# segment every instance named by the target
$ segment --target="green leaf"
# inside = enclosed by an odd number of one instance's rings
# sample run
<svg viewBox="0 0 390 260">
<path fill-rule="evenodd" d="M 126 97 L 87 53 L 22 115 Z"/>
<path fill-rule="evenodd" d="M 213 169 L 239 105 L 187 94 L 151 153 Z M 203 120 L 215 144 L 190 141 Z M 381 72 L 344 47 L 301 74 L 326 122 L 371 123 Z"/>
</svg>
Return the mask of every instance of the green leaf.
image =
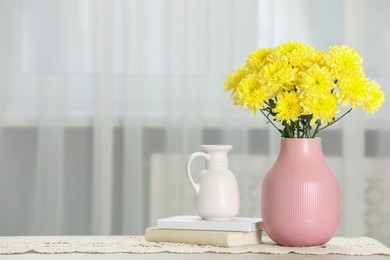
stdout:
<svg viewBox="0 0 390 260">
<path fill-rule="evenodd" d="M 268 101 L 270 109 L 271 108 L 272 109 L 276 107 L 276 104 L 274 100 L 273 99 L 269 99 Z"/>
</svg>

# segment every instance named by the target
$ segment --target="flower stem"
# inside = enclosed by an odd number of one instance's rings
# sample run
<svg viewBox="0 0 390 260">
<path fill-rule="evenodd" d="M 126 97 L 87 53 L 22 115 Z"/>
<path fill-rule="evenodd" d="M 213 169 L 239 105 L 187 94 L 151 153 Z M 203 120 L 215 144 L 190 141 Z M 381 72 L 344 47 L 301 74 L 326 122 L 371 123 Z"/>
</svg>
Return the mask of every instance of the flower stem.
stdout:
<svg viewBox="0 0 390 260">
<path fill-rule="evenodd" d="M 332 125 L 341 119 L 350 112 L 352 111 L 352 108 L 351 108 L 340 117 L 330 123 L 329 123 L 325 126 L 319 129 L 317 133 L 322 130 Z"/>
<path fill-rule="evenodd" d="M 276 130 L 277 129 L 278 132 L 282 134 L 282 130 L 281 130 L 269 119 L 268 115 L 267 115 L 262 111 L 264 110 L 260 110 L 260 111 L 267 119 L 273 126 Z"/>
<path fill-rule="evenodd" d="M 318 133 L 321 129 L 319 128 L 321 124 L 320 120 L 317 120 L 316 124 L 317 122 L 317 124 L 316 128 L 311 137 L 312 138 L 314 138 Z"/>
</svg>

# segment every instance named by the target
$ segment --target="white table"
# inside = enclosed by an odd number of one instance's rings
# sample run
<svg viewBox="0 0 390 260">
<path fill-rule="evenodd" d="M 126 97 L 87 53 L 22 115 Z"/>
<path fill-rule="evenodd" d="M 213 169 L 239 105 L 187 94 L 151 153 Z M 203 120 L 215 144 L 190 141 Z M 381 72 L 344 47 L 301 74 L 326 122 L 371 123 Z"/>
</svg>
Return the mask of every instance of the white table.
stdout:
<svg viewBox="0 0 390 260">
<path fill-rule="evenodd" d="M 188 260 L 259 260 L 307 260 L 311 259 L 316 260 L 374 260 L 389 259 L 389 257 L 381 256 L 353 256 L 331 255 L 299 255 L 295 254 L 279 255 L 255 254 L 211 254 L 208 253 L 204 254 L 171 254 L 167 253 L 149 254 L 121 254 L 58 254 L 54 255 L 32 254 L 12 255 L 0 256 L 0 260 L 47 260 L 113 260 L 162 260 L 166 259 L 173 260 L 179 260 L 183 259 Z"/>
<path fill-rule="evenodd" d="M 263 260 L 294 259 L 325 259 L 329 260 L 366 259 L 384 259 L 385 257 L 376 254 L 387 254 L 388 259 L 390 255 L 390 249 L 373 239 L 364 237 L 358 238 L 334 238 L 323 247 L 301 248 L 289 248 L 277 246 L 270 240 L 264 239 L 262 244 L 258 245 L 243 247 L 229 248 L 168 243 L 158 243 L 146 242 L 143 236 L 78 236 L 72 237 L 61 236 L 57 237 L 0 237 L 0 260 L 5 259 L 32 259 L 52 259 L 56 260 L 67 259 L 119 259 L 151 260 L 164 259 L 181 259 L 192 260 L 199 259 L 232 260 L 237 259 L 244 260 L 249 259 Z M 344 254 L 372 254 L 367 256 L 355 256 L 335 254 L 328 254 L 332 252 Z M 308 253 L 315 253 L 319 255 L 304 255 Z"/>
</svg>

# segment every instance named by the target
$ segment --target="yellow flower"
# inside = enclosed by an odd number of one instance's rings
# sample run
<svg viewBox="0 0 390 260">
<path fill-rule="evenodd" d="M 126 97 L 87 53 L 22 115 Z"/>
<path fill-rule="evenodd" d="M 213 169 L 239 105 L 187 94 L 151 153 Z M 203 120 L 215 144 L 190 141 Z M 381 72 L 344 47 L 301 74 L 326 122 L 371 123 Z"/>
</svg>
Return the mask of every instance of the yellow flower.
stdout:
<svg viewBox="0 0 390 260">
<path fill-rule="evenodd" d="M 317 90 L 312 90 L 303 94 L 304 98 L 301 98 L 301 105 L 303 110 L 303 114 L 308 115 L 313 115 L 310 125 L 314 125 L 318 118 L 321 122 L 321 124 L 334 121 L 336 114 L 340 112 L 337 106 L 337 97 L 329 91 Z"/>
<path fill-rule="evenodd" d="M 368 89 L 367 87 L 369 82 L 367 78 L 359 76 L 349 77 L 342 78 L 344 79 L 338 83 L 339 90 L 336 94 L 338 98 L 340 103 L 345 107 L 351 104 L 354 110 L 357 106 L 362 106 L 368 94 Z"/>
<path fill-rule="evenodd" d="M 270 48 L 261 48 L 263 49 L 258 49 L 251 53 L 248 57 L 246 61 L 246 64 L 249 69 L 253 72 L 255 71 L 259 71 L 264 64 L 268 61 L 266 61 L 266 57 L 272 52 L 272 49 Z"/>
<path fill-rule="evenodd" d="M 314 88 L 314 92 L 317 89 L 325 91 L 329 91 L 333 89 L 334 87 L 333 80 L 331 75 L 327 67 L 321 67 L 318 65 L 316 63 L 313 67 L 304 72 L 300 72 L 300 83 L 301 83 L 297 88 L 302 91 L 307 92 Z"/>
<path fill-rule="evenodd" d="M 302 111 L 300 104 L 300 99 L 297 92 L 283 92 L 279 94 L 279 99 L 275 102 L 276 106 L 272 111 L 276 114 L 275 118 L 276 120 L 281 122 L 286 121 L 289 125 L 291 124 L 291 120 L 298 120 L 298 117 L 301 115 Z"/>
<path fill-rule="evenodd" d="M 249 73 L 249 71 L 243 64 L 239 69 L 233 72 L 232 74 L 228 75 L 225 81 L 224 88 L 225 91 L 228 91 L 232 90 L 234 91 L 244 77 L 245 78 Z"/>
<path fill-rule="evenodd" d="M 253 73 L 254 74 L 250 74 L 240 82 L 233 95 L 234 105 L 241 105 L 241 107 L 246 108 L 253 111 L 254 116 L 258 110 L 265 108 L 266 105 L 265 102 L 268 98 L 267 96 L 266 89 L 262 88 L 259 82 L 259 78 L 257 74 Z"/>
<path fill-rule="evenodd" d="M 275 53 L 277 53 L 280 55 L 284 56 L 288 56 L 294 53 L 295 52 L 303 52 L 301 51 L 308 52 L 312 52 L 316 49 L 312 46 L 308 45 L 298 42 L 287 42 L 276 47 L 275 49 Z"/>
<path fill-rule="evenodd" d="M 331 46 L 329 50 L 328 54 L 326 58 L 327 65 L 329 66 L 334 78 L 339 80 L 345 76 L 354 75 L 364 75 L 363 67 L 362 64 L 363 60 L 359 53 L 354 49 L 348 46 Z"/>
<path fill-rule="evenodd" d="M 310 60 L 314 59 L 315 53 L 315 47 L 298 42 L 286 42 L 288 43 L 282 44 L 275 48 L 272 54 L 270 57 L 277 60 L 284 60 L 288 62 L 292 66 L 301 70 L 311 66 Z"/>
<path fill-rule="evenodd" d="M 311 60 L 309 62 L 313 65 L 317 64 L 318 65 L 321 67 L 327 66 L 326 61 L 326 57 L 327 53 L 323 51 L 316 51 L 314 55 L 312 57 L 311 55 Z"/>
<path fill-rule="evenodd" d="M 297 77 L 297 69 L 292 68 L 287 62 L 280 61 L 276 61 L 276 62 L 265 65 L 260 71 L 259 75 L 260 79 L 260 82 L 263 87 L 267 89 L 267 93 L 269 98 L 273 98 L 278 95 L 281 90 L 289 90 L 293 89 L 294 85 L 293 84 Z"/>
<path fill-rule="evenodd" d="M 384 104 L 385 100 L 384 92 L 380 89 L 380 87 L 378 83 L 374 81 L 370 81 L 372 82 L 369 82 L 367 92 L 368 92 L 361 108 L 369 113 L 373 114 Z"/>
</svg>

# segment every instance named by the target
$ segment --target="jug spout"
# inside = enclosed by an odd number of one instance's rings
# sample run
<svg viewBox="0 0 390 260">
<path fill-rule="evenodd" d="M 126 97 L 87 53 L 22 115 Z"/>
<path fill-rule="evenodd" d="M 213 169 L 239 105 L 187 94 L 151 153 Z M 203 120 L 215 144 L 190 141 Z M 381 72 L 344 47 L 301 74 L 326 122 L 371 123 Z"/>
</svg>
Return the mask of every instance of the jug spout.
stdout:
<svg viewBox="0 0 390 260">
<path fill-rule="evenodd" d="M 232 151 L 233 146 L 231 145 L 201 145 L 201 150 L 206 153 L 223 153 L 227 154 L 231 149 Z"/>
<path fill-rule="evenodd" d="M 205 153 L 207 153 L 210 157 L 209 161 L 208 159 L 207 162 L 207 166 L 208 168 L 221 167 L 227 167 L 228 165 L 228 152 L 233 149 L 232 145 L 201 145 L 201 150 Z"/>
</svg>

